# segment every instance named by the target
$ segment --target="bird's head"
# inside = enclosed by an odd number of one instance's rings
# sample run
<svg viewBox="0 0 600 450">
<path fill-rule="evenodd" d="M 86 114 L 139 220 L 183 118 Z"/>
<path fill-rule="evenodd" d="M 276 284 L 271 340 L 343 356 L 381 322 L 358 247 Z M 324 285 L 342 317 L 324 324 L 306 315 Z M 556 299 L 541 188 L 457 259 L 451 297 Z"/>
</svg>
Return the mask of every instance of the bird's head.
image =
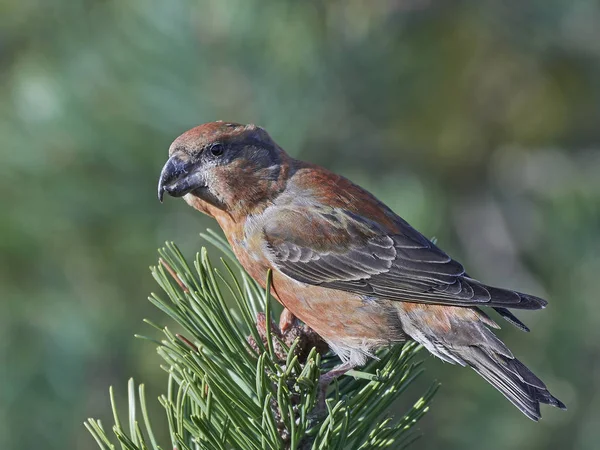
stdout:
<svg viewBox="0 0 600 450">
<path fill-rule="evenodd" d="M 284 175 L 281 170 L 288 158 L 284 151 L 276 145 L 264 129 L 253 125 L 244 125 L 220 121 L 200 125 L 184 133 L 173 142 L 169 149 L 169 158 L 162 170 L 158 185 L 158 197 L 161 202 L 165 193 L 175 197 L 184 197 L 187 203 L 199 210 L 210 213 L 215 208 L 232 213 L 248 213 L 259 204 L 265 202 L 276 193 Z"/>
</svg>

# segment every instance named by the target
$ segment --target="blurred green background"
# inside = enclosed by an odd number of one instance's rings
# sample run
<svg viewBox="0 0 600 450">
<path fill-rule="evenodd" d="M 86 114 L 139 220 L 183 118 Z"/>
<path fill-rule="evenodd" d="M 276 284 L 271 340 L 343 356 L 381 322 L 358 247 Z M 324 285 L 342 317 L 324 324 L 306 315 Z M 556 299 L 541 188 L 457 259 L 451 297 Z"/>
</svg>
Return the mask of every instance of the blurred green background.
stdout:
<svg viewBox="0 0 600 450">
<path fill-rule="evenodd" d="M 518 314 L 533 330 L 527 335 L 505 324 L 499 334 L 569 407 L 567 413 L 545 407 L 541 423 L 530 422 L 474 373 L 427 358 L 423 386 L 435 378 L 444 383 L 431 411 L 420 425 L 424 435 L 414 449 L 597 449 L 600 441 L 600 310 L 598 288 L 600 261 L 600 4 L 591 0 L 534 0 L 525 2 L 393 0 L 267 1 L 251 0 L 177 1 L 141 0 L 0 0 L 0 188 L 2 192 L 0 226 L 0 449 L 94 449 L 95 444 L 81 423 L 89 416 L 111 423 L 107 387 L 114 384 L 123 401 L 128 376 L 147 384 L 151 401 L 164 391 L 165 379 L 153 345 L 133 338 L 134 333 L 152 333 L 141 321 L 145 316 L 168 323 L 145 299 L 156 286 L 147 268 L 156 261 L 156 247 L 173 239 L 191 255 L 203 245 L 197 233 L 216 224 L 191 210 L 183 201 L 156 201 L 156 183 L 171 141 L 188 127 L 219 119 L 260 124 L 292 155 L 324 165 L 364 186 L 463 263 L 474 277 L 549 298 L 550 306 L 545 311 Z"/>
</svg>

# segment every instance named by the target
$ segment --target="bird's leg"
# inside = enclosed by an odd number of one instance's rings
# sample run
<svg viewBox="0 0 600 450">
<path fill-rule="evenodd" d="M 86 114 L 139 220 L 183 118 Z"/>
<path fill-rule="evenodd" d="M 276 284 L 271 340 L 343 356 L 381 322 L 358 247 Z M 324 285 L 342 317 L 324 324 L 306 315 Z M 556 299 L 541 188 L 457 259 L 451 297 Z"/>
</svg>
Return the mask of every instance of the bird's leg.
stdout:
<svg viewBox="0 0 600 450">
<path fill-rule="evenodd" d="M 348 361 L 347 361 L 340 365 L 321 375 L 319 381 L 317 402 L 314 408 L 310 413 L 308 417 L 309 423 L 309 427 L 313 425 L 310 424 L 325 418 L 327 411 L 326 398 L 327 390 L 332 381 L 352 370 L 356 365 Z M 314 437 L 305 436 L 300 443 L 300 449 L 306 449 L 311 448 L 315 438 Z"/>
<path fill-rule="evenodd" d="M 285 361 L 287 356 L 280 342 L 281 341 L 289 347 L 297 338 L 299 341 L 294 351 L 301 363 L 305 362 L 312 348 L 315 347 L 322 356 L 329 350 L 327 343 L 315 332 L 309 327 L 298 320 L 288 309 L 284 309 L 280 317 L 279 326 L 272 320 L 270 322 L 270 329 L 272 336 L 272 343 L 275 354 L 279 360 Z M 266 346 L 266 332 L 267 320 L 264 313 L 257 314 L 257 331 L 262 341 Z M 251 336 L 248 340 L 253 349 L 258 351 L 258 347 Z"/>
<path fill-rule="evenodd" d="M 288 308 L 284 308 L 280 316 L 279 323 L 279 328 L 282 334 L 286 334 L 291 328 L 297 324 L 298 320 L 292 312 Z"/>
<path fill-rule="evenodd" d="M 347 373 L 349 371 L 353 369 L 355 365 L 348 361 L 335 367 L 329 371 L 321 375 L 319 381 L 320 385 L 326 389 L 332 381 Z"/>
<path fill-rule="evenodd" d="M 340 365 L 321 375 L 319 379 L 319 390 L 317 404 L 315 408 L 314 414 L 318 417 L 324 414 L 326 410 L 326 398 L 327 390 L 332 381 L 344 375 L 356 366 L 348 360 Z"/>
</svg>

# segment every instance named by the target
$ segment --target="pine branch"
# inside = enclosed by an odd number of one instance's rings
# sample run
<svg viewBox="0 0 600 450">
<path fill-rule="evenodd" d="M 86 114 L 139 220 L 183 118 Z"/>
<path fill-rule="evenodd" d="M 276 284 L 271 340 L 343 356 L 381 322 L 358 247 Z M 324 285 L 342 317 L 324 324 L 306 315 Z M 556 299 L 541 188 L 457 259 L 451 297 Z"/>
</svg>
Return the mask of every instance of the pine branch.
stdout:
<svg viewBox="0 0 600 450">
<path fill-rule="evenodd" d="M 425 413 L 438 386 L 433 386 L 398 420 L 386 416 L 386 411 L 422 371 L 414 358 L 419 349 L 413 342 L 377 352 L 378 361 L 373 360 L 360 371 L 353 371 L 335 383 L 326 401 L 327 413 L 319 415 L 317 405 L 320 374 L 340 362 L 331 353 L 323 356 L 313 347 L 307 357 L 299 352 L 300 339 L 285 343 L 272 327 L 271 320 L 266 320 L 264 337 L 256 326 L 257 315 L 262 312 L 270 318 L 271 302 L 269 290 L 265 291 L 244 272 L 225 241 L 211 230 L 201 236 L 223 252 L 222 269 L 215 269 L 209 260 L 206 248 L 202 248 L 191 267 L 173 243 L 160 250 L 159 265 L 150 270 L 165 294 L 152 294 L 148 299 L 185 331 L 180 335 L 146 321 L 162 333 L 162 341 L 146 338 L 158 344 L 158 352 L 164 363 L 162 367 L 168 374 L 167 394 L 158 398 L 166 413 L 171 442 L 166 448 L 158 445 L 148 415 L 143 384 L 136 388 L 132 379 L 128 385 L 129 416 L 125 427 L 118 415 L 112 387 L 109 394 L 114 416 L 113 432 L 121 449 L 133 450 L 170 448 L 219 450 L 306 449 L 404 449 L 418 437 L 412 428 Z M 117 449 L 99 420 L 89 419 L 85 424 L 101 449 Z"/>
</svg>

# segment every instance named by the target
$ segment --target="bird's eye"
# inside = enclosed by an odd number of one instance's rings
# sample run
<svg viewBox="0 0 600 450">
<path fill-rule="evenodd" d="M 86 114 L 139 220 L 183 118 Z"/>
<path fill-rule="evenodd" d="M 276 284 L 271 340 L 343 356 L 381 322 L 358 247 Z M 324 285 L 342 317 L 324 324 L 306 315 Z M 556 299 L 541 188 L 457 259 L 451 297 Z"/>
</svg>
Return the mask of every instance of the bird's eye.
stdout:
<svg viewBox="0 0 600 450">
<path fill-rule="evenodd" d="M 214 143 L 216 144 L 212 144 L 210 148 L 210 151 L 213 156 L 219 156 L 223 154 L 224 150 L 223 145 L 218 143 Z"/>
</svg>

